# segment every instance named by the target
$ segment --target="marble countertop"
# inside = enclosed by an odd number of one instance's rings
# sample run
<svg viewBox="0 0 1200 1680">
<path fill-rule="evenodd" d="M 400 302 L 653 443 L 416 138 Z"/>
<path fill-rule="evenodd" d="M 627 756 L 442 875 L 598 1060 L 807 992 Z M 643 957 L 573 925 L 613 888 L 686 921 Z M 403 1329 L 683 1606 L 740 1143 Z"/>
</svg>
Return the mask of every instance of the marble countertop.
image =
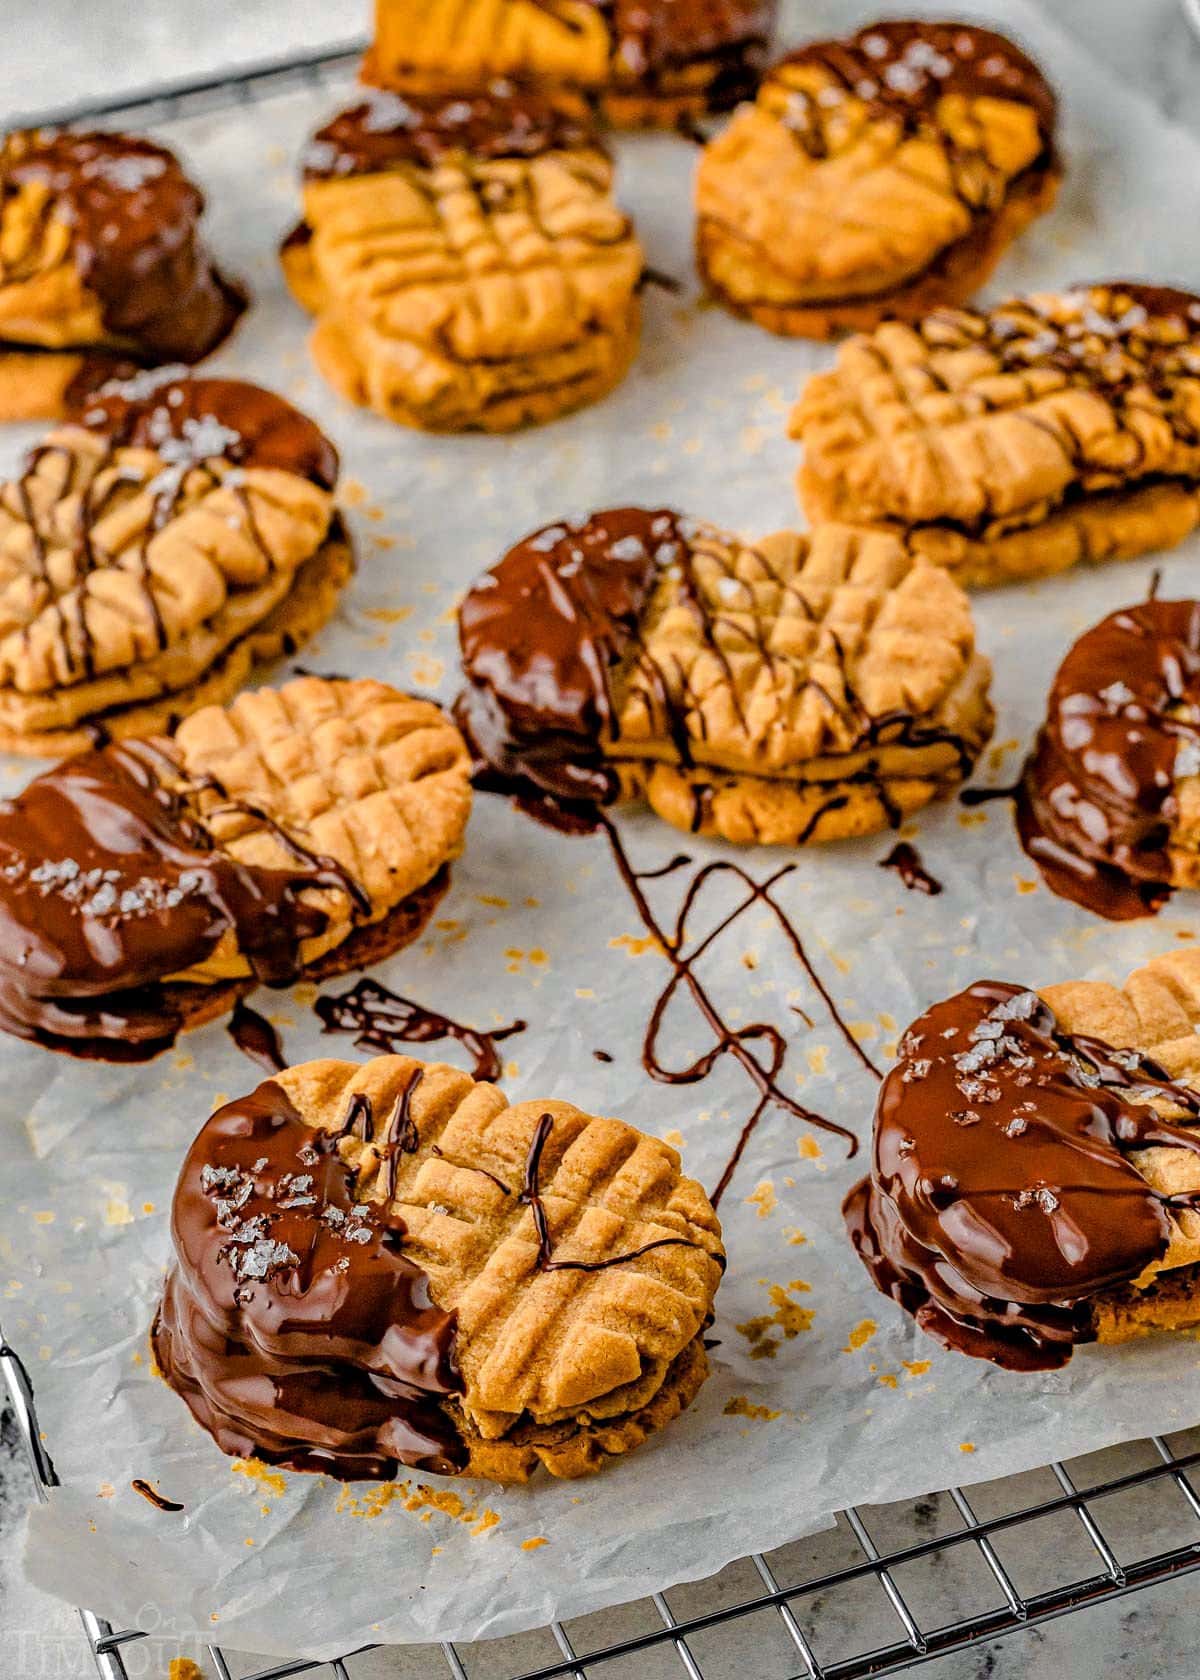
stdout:
<svg viewBox="0 0 1200 1680">
<path fill-rule="evenodd" d="M 10 108 L 33 110 L 109 95 L 171 78 L 341 42 L 366 28 L 366 0 L 208 0 L 190 7 L 177 0 L 137 6 L 114 0 L 5 0 L 5 66 Z M 1200 1656 L 1200 1576 L 1194 1576 L 931 1663 L 923 1671 L 933 1680 L 1089 1680 L 1118 1671 L 1129 1680 L 1191 1680 Z M 1200 132 L 1200 40 L 1190 29 L 1178 0 L 1044 0 L 1058 21 L 1154 101 L 1168 119 Z M 96 1672 L 73 1611 L 33 1591 L 21 1579 L 17 1557 L 20 1519 L 33 1490 L 12 1418 L 0 1415 L 0 1673 L 8 1680 L 91 1680 Z M 746 1680 L 772 1680 L 794 1669 L 794 1657 L 773 1647 L 748 1622 L 739 1640 L 722 1643 L 722 1661 L 705 1664 L 711 1674 Z M 380 1653 L 352 1671 L 366 1680 L 440 1680 L 449 1672 L 438 1652 Z M 1064 1531 L 1048 1523 L 1045 1534 L 1022 1537 L 1017 1560 L 1021 1583 L 1060 1578 Z M 480 1648 L 478 1672 L 483 1679 L 550 1661 L 553 1654 L 537 1636 L 502 1642 L 506 1651 Z M 164 1680 L 179 1646 L 163 1626 L 126 1654 L 129 1676 Z M 677 1615 L 750 1594 L 757 1582 L 721 1578 L 670 1596 Z M 866 1605 L 853 1600 L 823 1607 L 822 1654 L 832 1654 L 838 1627 L 866 1612 Z M 1135 1447 L 1104 1455 L 1096 1476 L 1118 1475 L 1147 1461 Z M 587 1643 L 635 1631 L 626 1612 L 614 1612 L 607 1636 L 593 1617 Z M 1134 1501 L 1122 1515 L 1145 1546 L 1151 1511 Z M 682 1672 L 669 1652 L 646 1659 L 645 1678 Z M 813 1559 L 831 1559 L 818 1540 L 805 1543 Z M 928 1500 L 921 1521 L 939 1522 L 937 1502 Z M 1185 1529 L 1161 1540 L 1163 1547 L 1192 1537 Z M 950 1604 L 957 1589 L 944 1580 L 940 1590 Z M 1137 253 L 1136 267 L 1152 267 L 1152 256 Z M 895 1638 L 897 1629 L 883 1623 L 880 1637 Z M 889 1516 L 883 1512 L 878 1533 L 886 1534 Z"/>
</svg>

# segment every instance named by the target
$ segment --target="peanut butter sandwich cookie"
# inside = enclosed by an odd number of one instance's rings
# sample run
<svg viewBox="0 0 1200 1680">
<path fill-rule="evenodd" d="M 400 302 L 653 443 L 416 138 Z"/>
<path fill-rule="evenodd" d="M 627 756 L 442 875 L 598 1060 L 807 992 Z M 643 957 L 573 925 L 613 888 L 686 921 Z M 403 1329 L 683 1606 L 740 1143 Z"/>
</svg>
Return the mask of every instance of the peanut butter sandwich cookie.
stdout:
<svg viewBox="0 0 1200 1680">
<path fill-rule="evenodd" d="M 1176 887 L 1200 888 L 1200 600 L 1152 600 L 1114 613 L 1083 635 L 1068 652 L 1051 687 L 1045 722 L 1015 791 L 1017 822 L 1022 842 L 1051 890 L 1111 920 L 1126 920 L 1155 913 Z"/>
<path fill-rule="evenodd" d="M 260 982 L 275 986 L 342 973 L 382 959 L 417 936 L 446 888 L 450 861 L 459 854 L 470 807 L 469 759 L 460 736 L 438 708 L 374 681 L 337 681 L 305 677 L 276 690 L 242 694 L 230 708 L 206 707 L 184 721 L 174 736 L 134 739 L 93 750 L 39 776 L 20 795 L 0 803 L 0 1028 L 49 1048 L 107 1060 L 146 1060 L 171 1044 L 179 1031 L 221 1015 Z"/>
<path fill-rule="evenodd" d="M 941 310 L 913 326 L 890 322 L 841 346 L 835 369 L 811 378 L 792 416 L 792 434 L 805 445 L 799 496 L 811 519 L 844 519 L 901 528 L 915 551 L 953 571 L 964 584 L 981 586 L 1054 574 L 1082 561 L 1124 559 L 1179 542 L 1200 523 L 1200 298 L 1175 289 L 1121 281 L 1011 300 L 986 311 Z"/>
<path fill-rule="evenodd" d="M 719 1221 L 701 1186 L 682 1175 L 676 1150 L 616 1119 L 595 1118 L 560 1100 L 509 1104 L 497 1089 L 448 1066 L 385 1055 L 362 1065 L 324 1059 L 291 1068 L 212 1114 L 184 1163 L 172 1210 L 176 1258 L 152 1335 L 159 1370 L 225 1452 L 344 1478 L 392 1479 L 400 1466 L 520 1483 L 542 1465 L 559 1478 L 590 1474 L 670 1423 L 693 1400 L 709 1369 L 703 1341 L 724 1262 Z"/>
<path fill-rule="evenodd" d="M 1191 949 L 1159 955 L 1120 987 L 1076 981 L 1033 991 L 1005 982 L 982 981 L 925 1012 L 905 1034 L 875 1110 L 872 1173 L 847 1197 L 844 1212 L 853 1243 L 877 1285 L 947 1347 L 1020 1372 L 1059 1367 L 1082 1342 L 1117 1343 L 1152 1332 L 1195 1329 L 1200 1320 L 1200 1002 L 1200 951 Z"/>
<path fill-rule="evenodd" d="M 305 153 L 304 221 L 282 246 L 284 270 L 295 296 L 318 319 L 310 345 L 319 370 L 341 395 L 403 424 L 434 431 L 505 431 L 555 418 L 606 396 L 625 376 L 639 341 L 642 252 L 630 222 L 612 199 L 613 171 L 586 113 L 508 84 L 471 96 L 372 94 L 321 129 Z"/>
<path fill-rule="evenodd" d="M 783 532 L 752 543 L 669 511 L 626 508 L 547 527 L 521 542 L 469 589 L 460 609 L 460 638 L 467 685 L 455 711 L 489 783 L 552 799 L 605 805 L 639 797 L 677 828 L 739 842 L 796 844 L 870 834 L 952 789 L 968 772 L 991 733 L 990 663 L 977 652 L 969 601 L 944 571 L 913 555 L 897 536 L 828 524 L 807 537 Z"/>
<path fill-rule="evenodd" d="M 669 127 L 729 108 L 751 94 L 765 63 L 779 0 L 376 0 L 375 39 L 365 67 L 366 80 L 416 93 L 478 90 L 496 77 L 511 77 L 543 88 L 587 94 L 611 122 L 624 127 Z"/>
<path fill-rule="evenodd" d="M 60 417 L 105 379 L 144 365 L 199 362 L 227 337 L 246 305 L 245 290 L 219 273 L 202 241 L 199 227 L 205 199 L 169 150 L 144 138 L 115 133 L 15 131 L 0 139 L 0 421 Z"/>
<path fill-rule="evenodd" d="M 960 23 L 881 22 L 847 39 L 809 43 L 773 67 L 757 95 L 705 149 L 697 179 L 698 265 L 712 293 L 729 308 L 778 333 L 826 340 L 846 330 L 868 330 L 886 318 L 913 320 L 934 307 L 965 302 L 985 282 L 1012 239 L 1053 204 L 1062 177 L 1055 150 L 1056 100 L 1039 68 L 1011 42 L 991 31 Z"/>
<path fill-rule="evenodd" d="M 59 756 L 94 746 L 97 738 L 153 733 L 201 705 L 230 700 L 258 664 L 293 652 L 328 619 L 354 567 L 349 539 L 333 506 L 339 459 L 330 443 L 312 422 L 277 395 L 240 381 L 183 378 L 163 369 L 103 387 L 78 418 L 53 431 L 30 453 L 19 477 L 0 486 L 0 750 Z"/>
</svg>

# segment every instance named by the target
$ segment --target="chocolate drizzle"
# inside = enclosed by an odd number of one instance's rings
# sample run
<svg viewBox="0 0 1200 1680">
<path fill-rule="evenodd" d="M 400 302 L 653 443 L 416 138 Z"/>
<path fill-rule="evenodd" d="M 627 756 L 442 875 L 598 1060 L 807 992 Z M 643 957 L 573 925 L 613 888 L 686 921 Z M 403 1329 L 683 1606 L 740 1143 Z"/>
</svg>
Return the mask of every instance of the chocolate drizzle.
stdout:
<svg viewBox="0 0 1200 1680">
<path fill-rule="evenodd" d="M 149 1482 L 142 1478 L 135 1478 L 130 1485 L 132 1490 L 137 1493 L 159 1511 L 170 1513 L 182 1512 L 185 1508 L 183 1504 L 168 1498 L 157 1491 Z"/>
<path fill-rule="evenodd" d="M 497 1044 L 525 1030 L 526 1022 L 519 1020 L 499 1028 L 487 1030 L 470 1027 L 397 994 L 375 979 L 363 978 L 342 995 L 321 997 L 313 1004 L 325 1032 L 354 1032 L 354 1046 L 378 1054 L 392 1054 L 399 1044 L 425 1044 L 449 1037 L 462 1045 L 472 1059 L 472 1076 L 479 1081 L 497 1082 L 504 1068 Z"/>
<path fill-rule="evenodd" d="M 898 874 L 905 887 L 930 896 L 940 895 L 943 890 L 942 884 L 925 869 L 918 851 L 911 843 L 902 841 L 897 843 L 880 863 L 879 867 L 891 870 Z"/>
<path fill-rule="evenodd" d="M 1046 718 L 1017 793 L 1017 822 L 1022 843 L 1053 891 L 1109 919 L 1124 920 L 1151 914 L 1167 900 L 1172 876 L 1172 828 L 1178 813 L 1177 781 L 1200 774 L 1200 602 L 1150 600 L 1110 615 L 1077 641 L 1059 668 L 1049 698 Z"/>
<path fill-rule="evenodd" d="M 267 1019 L 239 998 L 235 1004 L 227 1025 L 227 1031 L 239 1050 L 270 1072 L 281 1072 L 286 1065 L 277 1031 Z"/>
<path fill-rule="evenodd" d="M 38 213 L 70 226 L 72 255 L 83 283 L 101 302 L 105 330 L 151 362 L 199 362 L 227 336 L 248 303 L 245 291 L 219 274 L 199 239 L 199 220 L 205 203 L 199 190 L 186 178 L 174 153 L 145 139 L 122 134 L 34 131 L 9 134 L 0 148 L 0 208 L 22 190 L 41 188 L 46 198 Z"/>
<path fill-rule="evenodd" d="M 419 94 L 370 89 L 359 103 L 342 111 L 315 134 L 304 150 L 302 162 L 306 180 L 325 180 L 385 171 L 404 163 L 432 169 L 453 153 L 466 152 L 474 159 L 531 158 L 555 150 L 599 149 L 602 142 L 587 111 L 563 104 L 532 88 L 498 81 L 480 93 Z"/>
<path fill-rule="evenodd" d="M 172 1225 L 177 1257 L 152 1334 L 158 1367 L 225 1452 L 344 1478 L 392 1479 L 401 1464 L 446 1475 L 465 1466 L 466 1448 L 443 1402 L 463 1391 L 454 1360 L 454 1316 L 433 1305 L 427 1275 L 403 1253 L 403 1224 L 377 1204 L 354 1201 L 352 1171 L 337 1152 L 335 1137 L 307 1126 L 279 1084 L 268 1080 L 251 1095 L 218 1109 L 200 1133 L 185 1162 L 175 1197 Z"/>
<path fill-rule="evenodd" d="M 518 1201 L 530 1209 L 538 1245 L 538 1269 L 542 1271 L 571 1271 L 594 1273 L 610 1269 L 666 1247 L 699 1248 L 703 1246 L 689 1238 L 675 1237 L 655 1239 L 629 1252 L 594 1260 L 576 1260 L 559 1258 L 556 1254 L 540 1187 L 541 1160 L 546 1144 L 553 1132 L 554 1117 L 547 1111 L 539 1116 L 528 1149 Z M 724 1261 L 718 1256 L 712 1256 L 724 1270 Z"/>
<path fill-rule="evenodd" d="M 1164 1258 L 1172 1232 L 1169 1208 L 1196 1206 L 1200 1195 L 1161 1196 L 1137 1171 L 1128 1153 L 1154 1145 L 1200 1154 L 1200 1132 L 1161 1118 L 1148 1103 L 1162 1100 L 1200 1119 L 1200 1098 L 1147 1057 L 1060 1028 L 1050 1007 L 1035 993 L 1004 982 L 981 982 L 930 1009 L 904 1034 L 896 1064 L 882 1086 L 876 1111 L 872 1172 L 850 1193 L 843 1207 L 851 1239 L 877 1285 L 945 1345 L 1015 1370 L 1049 1369 L 1065 1364 L 1075 1344 L 1094 1338 L 1094 1297 L 1137 1278 Z"/>
<path fill-rule="evenodd" d="M 276 395 L 240 381 L 180 378 L 176 369 L 162 369 L 101 387 L 76 420 L 104 437 L 103 449 L 83 487 L 74 489 L 75 453 L 67 442 L 43 444 L 28 454 L 22 472 L 6 490 L 29 529 L 34 587 L 55 611 L 67 677 L 91 681 L 96 676 L 96 648 L 89 607 L 96 611 L 87 579 L 113 561 L 96 543 L 95 526 L 125 500 L 149 489 L 153 499 L 146 534 L 122 559 L 134 565 L 159 652 L 166 650 L 168 639 L 150 566 L 150 541 L 175 515 L 186 490 L 229 484 L 242 507 L 246 534 L 269 567 L 273 559 L 262 538 L 246 488 L 228 467 L 271 467 L 297 474 L 331 491 L 337 476 L 337 454 L 314 424 Z M 49 509 L 38 516 L 32 489 L 46 462 L 58 462 L 59 485 Z M 146 468 L 144 480 L 124 462 L 114 471 L 116 451 L 122 447 L 152 448 L 164 465 Z M 67 548 L 70 567 L 64 586 L 51 576 L 50 552 Z M 32 633 L 32 616 L 20 630 L 26 644 Z M 103 731 L 103 721 L 90 725 Z"/>
<path fill-rule="evenodd" d="M 304 888 L 335 888 L 357 901 L 358 887 L 335 861 L 307 853 L 288 869 L 244 865 L 216 845 L 202 818 L 199 794 L 216 784 L 193 785 L 162 742 L 135 741 L 91 751 L 38 777 L 16 798 L 0 802 L 0 1027 L 51 1048 L 110 1059 L 146 1059 L 170 1045 L 184 1021 L 186 986 L 165 982 L 205 961 L 231 932 L 255 979 L 273 985 L 291 984 L 299 970 L 301 943 L 324 932 L 329 916 L 302 898 Z"/>
</svg>

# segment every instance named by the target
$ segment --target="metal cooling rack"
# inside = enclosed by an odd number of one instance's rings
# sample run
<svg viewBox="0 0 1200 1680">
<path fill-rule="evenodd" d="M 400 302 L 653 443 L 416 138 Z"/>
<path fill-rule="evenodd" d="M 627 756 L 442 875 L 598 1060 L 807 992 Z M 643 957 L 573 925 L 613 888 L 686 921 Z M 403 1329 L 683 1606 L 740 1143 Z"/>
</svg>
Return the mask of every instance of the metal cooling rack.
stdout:
<svg viewBox="0 0 1200 1680">
<path fill-rule="evenodd" d="M 998 1483 L 949 1490 L 905 1505 L 840 1512 L 836 1528 L 770 1554 L 755 1554 L 711 1579 L 539 1633 L 477 1646 L 445 1644 L 426 1648 L 420 1680 L 425 1680 L 691 1680 L 855 1680 L 893 1674 L 1200 1569 L 1200 1498 L 1188 1475 L 1200 1467 L 1200 1429 L 1184 1437 L 1154 1439 Z M 251 105 L 306 85 L 334 84 L 352 70 L 366 43 L 356 39 L 317 53 L 264 62 L 244 69 L 127 92 L 115 98 L 11 115 L 5 126 L 67 125 L 83 122 L 164 123 L 212 109 Z M 215 1680 L 276 1680 L 311 1674 L 346 1680 L 385 1680 L 380 1648 L 368 1646 L 326 1664 L 290 1659 L 262 1668 L 212 1644 L 204 1649 Z M 32 1385 L 17 1352 L 0 1338 L 0 1371 L 41 1500 L 58 1479 L 37 1426 Z M 122 1652 L 148 1637 L 79 1609 L 83 1632 L 102 1680 L 132 1680 Z M 1056 1560 L 1060 1579 L 1028 1578 L 1030 1551 Z M 600 1622 L 627 1628 L 620 1638 L 596 1641 Z"/>
</svg>

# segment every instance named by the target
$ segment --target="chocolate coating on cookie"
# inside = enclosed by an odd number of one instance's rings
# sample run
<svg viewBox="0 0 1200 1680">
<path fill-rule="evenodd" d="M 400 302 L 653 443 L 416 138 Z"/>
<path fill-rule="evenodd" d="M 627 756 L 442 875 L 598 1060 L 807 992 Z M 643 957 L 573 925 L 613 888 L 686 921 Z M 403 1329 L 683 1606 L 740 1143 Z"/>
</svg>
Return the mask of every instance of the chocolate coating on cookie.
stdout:
<svg viewBox="0 0 1200 1680">
<path fill-rule="evenodd" d="M 1124 920 L 1152 913 L 1166 898 L 1172 876 L 1171 831 L 1178 808 L 1176 778 L 1200 772 L 1200 602 L 1152 600 L 1110 615 L 1078 640 L 1064 659 L 1050 692 L 1046 719 L 1018 789 L 1018 826 L 1023 844 L 1053 891 L 1109 919 Z"/>
<path fill-rule="evenodd" d="M 617 775 L 600 757 L 600 740 L 616 726 L 611 672 L 639 646 L 641 617 L 661 566 L 682 561 L 687 548 L 679 516 L 671 511 L 624 508 L 596 514 L 579 523 L 563 522 L 543 528 L 518 544 L 468 591 L 459 612 L 460 642 L 468 688 L 459 703 L 457 719 L 477 753 L 494 771 L 522 778 L 558 797 L 606 803 L 617 797 Z"/>
<path fill-rule="evenodd" d="M 1046 144 L 1053 140 L 1057 104 L 1055 95 L 1036 63 L 1003 35 L 966 23 L 890 19 L 865 28 L 845 39 L 809 42 L 783 59 L 783 65 L 816 64 L 852 95 L 884 114 L 900 117 L 906 124 L 924 120 L 945 95 L 1010 100 L 1033 108 Z M 802 134 L 808 129 L 800 106 L 790 124 Z"/>
<path fill-rule="evenodd" d="M 163 982 L 207 958 L 231 930 L 254 976 L 269 983 L 289 983 L 298 973 L 300 943 L 325 931 L 328 915 L 299 896 L 304 887 L 340 888 L 358 902 L 359 890 L 338 865 L 287 841 L 295 862 L 288 868 L 265 868 L 240 862 L 217 847 L 196 814 L 179 769 L 163 743 L 135 742 L 104 747 L 45 772 L 14 798 L 0 802 L 0 1028 L 45 1046 L 115 1060 L 146 1059 L 168 1046 L 184 1023 L 176 996 Z"/>
<path fill-rule="evenodd" d="M 657 73 L 703 59 L 756 47 L 765 50 L 774 26 L 778 0 L 590 0 L 607 15 L 612 36 L 614 60 L 619 71 L 644 80 L 653 80 Z"/>
<path fill-rule="evenodd" d="M 1066 1363 L 1075 1345 L 1094 1338 L 1093 1300 L 1102 1292 L 1135 1279 L 1165 1255 L 1173 1229 L 1167 1206 L 1127 1158 L 1129 1151 L 1157 1144 L 1200 1154 L 1200 1133 L 1162 1119 L 1146 1104 L 1159 1098 L 1200 1117 L 1200 1099 L 1141 1054 L 1061 1030 L 1050 1007 L 1033 991 L 986 980 L 933 1007 L 910 1026 L 877 1101 L 871 1174 L 850 1193 L 843 1208 L 852 1241 L 877 1285 L 946 1346 L 1016 1370 L 1050 1369 Z"/>
<path fill-rule="evenodd" d="M 84 284 L 100 299 L 106 329 L 149 360 L 197 362 L 225 338 L 246 306 L 246 293 L 219 274 L 199 239 L 199 223 L 205 200 L 170 151 L 144 138 L 120 134 L 39 131 L 11 133 L 0 148 L 0 208 L 23 187 L 38 186 L 48 193 L 46 212 L 67 223 L 72 231 L 72 254 Z"/>
<path fill-rule="evenodd" d="M 184 1162 L 173 1205 L 172 1228 L 177 1258 L 152 1335 L 158 1367 L 225 1452 L 345 1478 L 391 1479 L 400 1464 L 443 1474 L 463 1468 L 468 1455 L 441 1401 L 463 1389 L 454 1361 L 454 1316 L 433 1304 L 426 1274 L 403 1251 L 404 1223 L 374 1203 L 354 1200 L 354 1173 L 336 1150 L 340 1136 L 395 1124 L 402 1148 L 405 1118 L 375 1117 L 365 1096 L 351 1102 L 341 1134 L 308 1127 L 280 1085 L 268 1080 L 250 1095 L 219 1108 L 201 1131 Z"/>
<path fill-rule="evenodd" d="M 88 428 L 104 433 L 115 447 L 161 448 L 168 439 L 192 443 L 197 460 L 221 457 L 240 467 L 272 468 L 296 474 L 331 492 L 336 484 L 339 464 L 336 450 L 314 422 L 275 393 L 243 381 L 229 379 L 177 377 L 175 370 L 166 369 L 107 384 L 89 398 L 78 419 Z"/>
<path fill-rule="evenodd" d="M 431 169 L 449 155 L 464 152 L 477 159 L 530 158 L 552 151 L 599 147 L 600 141 L 588 112 L 565 105 L 533 89 L 499 81 L 482 93 L 422 95 L 374 91 L 317 131 L 303 154 L 304 175 L 309 180 L 332 179 L 384 171 L 406 163 Z"/>
</svg>

